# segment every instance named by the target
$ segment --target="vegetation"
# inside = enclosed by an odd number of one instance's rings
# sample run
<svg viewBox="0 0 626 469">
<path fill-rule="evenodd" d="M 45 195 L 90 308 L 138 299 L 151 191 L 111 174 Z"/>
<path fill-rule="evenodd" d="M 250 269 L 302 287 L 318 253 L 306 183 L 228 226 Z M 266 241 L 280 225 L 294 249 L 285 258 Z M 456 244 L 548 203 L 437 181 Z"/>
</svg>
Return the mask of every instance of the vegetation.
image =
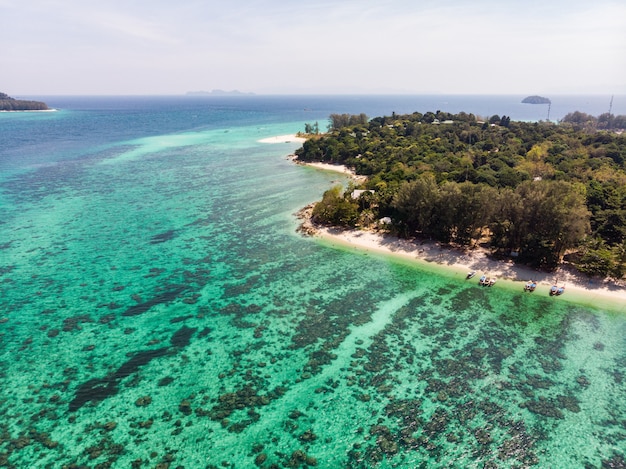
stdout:
<svg viewBox="0 0 626 469">
<path fill-rule="evenodd" d="M 355 226 L 359 215 L 358 210 L 358 205 L 349 197 L 344 197 L 341 191 L 341 186 L 336 186 L 324 193 L 322 201 L 316 204 L 312 213 L 312 218 L 314 222 L 325 223 L 335 225 L 348 226 L 352 227 Z"/>
<path fill-rule="evenodd" d="M 443 242 L 467 246 L 484 243 L 501 255 L 511 255 L 520 262 L 547 269 L 555 268 L 565 256 L 586 273 L 622 278 L 626 268 L 626 136 L 608 129 L 626 128 L 626 117 L 609 115 L 596 118 L 582 113 L 568 114 L 559 124 L 515 122 L 505 115 L 482 120 L 471 114 L 462 113 L 455 115 L 439 112 L 378 117 L 368 121 L 361 116 L 332 118 L 328 133 L 308 139 L 295 153 L 300 161 L 318 161 L 347 165 L 369 179 L 357 188 L 369 190 L 354 200 L 352 186 L 343 193 L 339 187 L 329 190 L 314 211 L 315 222 L 337 225 L 370 225 L 387 216 L 393 221 L 387 226 L 401 236 L 427 237 Z"/>
<path fill-rule="evenodd" d="M 48 110 L 48 106 L 44 102 L 25 100 L 19 100 L 12 98 L 4 93 L 0 93 L 0 111 L 5 111 Z"/>
</svg>

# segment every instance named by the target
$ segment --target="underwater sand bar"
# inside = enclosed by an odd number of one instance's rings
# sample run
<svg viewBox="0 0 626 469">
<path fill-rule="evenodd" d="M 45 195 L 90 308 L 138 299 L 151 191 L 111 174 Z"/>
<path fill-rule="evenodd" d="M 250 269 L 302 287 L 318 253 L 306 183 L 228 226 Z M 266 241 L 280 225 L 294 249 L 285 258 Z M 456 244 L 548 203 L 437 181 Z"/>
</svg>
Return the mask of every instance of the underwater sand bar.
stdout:
<svg viewBox="0 0 626 469">
<path fill-rule="evenodd" d="M 550 287 L 555 284 L 566 287 L 563 296 L 554 297 L 554 301 L 566 301 L 591 307 L 626 312 L 626 288 L 625 284 L 605 279 L 590 279 L 571 269 L 561 266 L 554 272 L 544 272 L 516 264 L 512 261 L 496 260 L 489 258 L 486 250 L 478 248 L 471 250 L 464 250 L 446 247 L 434 242 L 419 240 L 406 240 L 372 231 L 346 230 L 315 226 L 314 235 L 332 245 L 391 256 L 409 261 L 433 273 L 454 278 L 464 282 L 478 283 L 478 278 L 483 274 L 498 279 L 494 288 L 506 288 L 523 294 L 542 295 L 549 296 Z M 523 289 L 526 282 L 532 279 L 537 282 L 536 292 L 526 294 Z M 473 279 L 465 280 L 469 271 L 477 271 L 476 275 Z"/>
</svg>

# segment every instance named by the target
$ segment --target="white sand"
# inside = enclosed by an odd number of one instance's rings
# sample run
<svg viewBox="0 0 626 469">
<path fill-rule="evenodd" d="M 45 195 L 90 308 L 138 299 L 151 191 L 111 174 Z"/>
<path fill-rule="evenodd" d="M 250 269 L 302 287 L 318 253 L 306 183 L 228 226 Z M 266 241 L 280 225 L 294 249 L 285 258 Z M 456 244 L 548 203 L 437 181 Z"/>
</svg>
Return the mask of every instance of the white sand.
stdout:
<svg viewBox="0 0 626 469">
<path fill-rule="evenodd" d="M 338 172 L 344 174 L 355 175 L 354 171 L 344 165 L 338 165 L 326 163 L 318 162 L 308 162 L 303 164 L 307 166 L 315 167 L 315 168 L 328 171 Z"/>
<path fill-rule="evenodd" d="M 283 135 L 265 138 L 257 141 L 263 143 L 268 143 L 272 144 L 281 143 L 301 143 L 307 140 L 294 134 L 288 135 Z"/>
<path fill-rule="evenodd" d="M 326 163 L 318 162 L 310 162 L 302 163 L 296 160 L 296 163 L 322 170 L 336 172 L 349 176 L 357 182 L 363 182 L 367 180 L 367 176 L 361 176 L 356 174 L 354 170 L 343 165 Z"/>
<path fill-rule="evenodd" d="M 501 261 L 488 258 L 485 249 L 464 250 L 446 247 L 441 247 L 438 243 L 418 240 L 405 240 L 371 231 L 344 230 L 316 227 L 315 235 L 332 244 L 368 252 L 390 255 L 413 262 L 423 268 L 464 281 L 468 272 L 477 271 L 476 276 L 468 281 L 477 283 L 480 276 L 484 274 L 497 279 L 496 285 L 492 288 L 504 287 L 522 292 L 526 282 L 532 279 L 538 283 L 536 291 L 528 294 L 549 296 L 550 287 L 556 283 L 560 286 L 565 286 L 565 293 L 554 301 L 564 301 L 596 307 L 626 312 L 626 287 L 622 284 L 606 280 L 595 279 L 591 280 L 571 270 L 561 267 L 556 272 L 548 273 L 517 265 L 510 261 Z"/>
</svg>

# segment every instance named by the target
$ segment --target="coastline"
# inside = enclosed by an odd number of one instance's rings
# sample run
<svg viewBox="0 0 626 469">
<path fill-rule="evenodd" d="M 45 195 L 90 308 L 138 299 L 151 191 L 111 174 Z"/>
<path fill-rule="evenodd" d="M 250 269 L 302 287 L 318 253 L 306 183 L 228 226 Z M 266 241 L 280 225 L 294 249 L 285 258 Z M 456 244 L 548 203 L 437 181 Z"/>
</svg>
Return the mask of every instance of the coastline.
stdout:
<svg viewBox="0 0 626 469">
<path fill-rule="evenodd" d="M 610 280 L 591 279 L 561 265 L 555 272 L 542 272 L 523 265 L 517 265 L 513 261 L 491 259 L 486 250 L 479 248 L 468 250 L 446 246 L 430 241 L 416 239 L 406 240 L 390 235 L 370 231 L 346 230 L 335 228 L 310 226 L 300 231 L 319 239 L 330 246 L 358 250 L 364 253 L 372 253 L 407 261 L 421 269 L 449 277 L 459 281 L 475 283 L 478 289 L 478 280 L 481 275 L 498 279 L 493 288 L 503 288 L 523 294 L 542 295 L 549 297 L 550 287 L 555 284 L 565 287 L 565 293 L 553 299 L 595 308 L 602 308 L 626 313 L 626 287 Z M 535 293 L 524 292 L 524 286 L 530 279 L 538 283 Z M 469 271 L 476 271 L 475 277 L 470 280 L 465 280 Z"/>
<path fill-rule="evenodd" d="M 22 113 L 29 112 L 27 113 L 36 112 L 56 112 L 59 110 L 52 108 L 48 109 L 32 110 L 0 110 L 1 113 Z"/>
<path fill-rule="evenodd" d="M 283 135 L 264 138 L 257 141 L 260 143 L 276 144 L 279 143 L 303 143 L 307 138 L 299 137 L 295 134 L 289 134 L 287 135 Z"/>
<path fill-rule="evenodd" d="M 318 162 L 301 162 L 296 160 L 294 155 L 292 155 L 292 161 L 299 165 L 311 167 L 320 170 L 324 171 L 328 171 L 342 174 L 350 177 L 356 182 L 365 182 L 368 178 L 365 176 L 357 175 L 354 170 L 344 165 L 326 163 Z"/>
<path fill-rule="evenodd" d="M 466 281 L 467 272 L 476 271 L 476 276 L 468 281 L 477 283 L 482 274 L 498 279 L 493 288 L 503 288 L 523 294 L 542 295 L 549 297 L 550 287 L 556 283 L 560 286 L 565 286 L 565 293 L 553 300 L 626 313 L 626 285 L 622 282 L 587 277 L 566 266 L 560 266 L 555 272 L 544 272 L 525 266 L 516 264 L 511 260 L 498 260 L 490 258 L 486 249 L 477 248 L 470 250 L 444 246 L 432 241 L 415 239 L 407 240 L 383 233 L 365 230 L 348 230 L 314 225 L 310 219 L 313 203 L 298 212 L 298 217 L 304 221 L 297 231 L 316 238 L 333 247 L 358 250 L 364 253 L 371 253 L 406 261 L 419 268 L 462 281 Z M 329 171 L 333 171 L 359 178 L 354 172 L 344 166 L 321 163 L 295 163 Z M 524 285 L 530 280 L 537 282 L 536 292 L 524 292 Z"/>
<path fill-rule="evenodd" d="M 315 162 L 303 162 L 303 163 L 293 160 L 298 164 L 315 168 L 321 170 L 335 172 L 343 174 L 348 176 L 358 182 L 363 182 L 368 178 L 365 176 L 356 175 L 355 171 L 349 168 L 344 165 L 339 165 L 327 163 Z"/>
</svg>

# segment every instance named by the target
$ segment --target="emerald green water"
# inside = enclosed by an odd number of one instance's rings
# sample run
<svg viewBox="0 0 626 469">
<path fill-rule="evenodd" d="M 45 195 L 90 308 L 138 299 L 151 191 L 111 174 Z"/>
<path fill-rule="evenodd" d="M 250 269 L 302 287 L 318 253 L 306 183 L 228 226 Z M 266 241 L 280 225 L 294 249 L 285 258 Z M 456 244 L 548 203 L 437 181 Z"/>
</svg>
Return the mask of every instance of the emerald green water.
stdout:
<svg viewBox="0 0 626 469">
<path fill-rule="evenodd" d="M 579 307 L 544 296 L 483 288 L 384 258 L 328 247 L 296 233 L 296 210 L 319 197 L 339 176 L 294 165 L 284 157 L 295 150 L 296 144 L 260 145 L 259 138 L 298 131 L 300 124 L 265 123 L 150 135 L 92 147 L 80 156 L 26 168 L 2 179 L 0 243 L 0 467 L 187 467 L 320 467 L 578 468 L 625 467 L 626 411 L 624 373 L 626 364 L 625 315 Z"/>
</svg>

